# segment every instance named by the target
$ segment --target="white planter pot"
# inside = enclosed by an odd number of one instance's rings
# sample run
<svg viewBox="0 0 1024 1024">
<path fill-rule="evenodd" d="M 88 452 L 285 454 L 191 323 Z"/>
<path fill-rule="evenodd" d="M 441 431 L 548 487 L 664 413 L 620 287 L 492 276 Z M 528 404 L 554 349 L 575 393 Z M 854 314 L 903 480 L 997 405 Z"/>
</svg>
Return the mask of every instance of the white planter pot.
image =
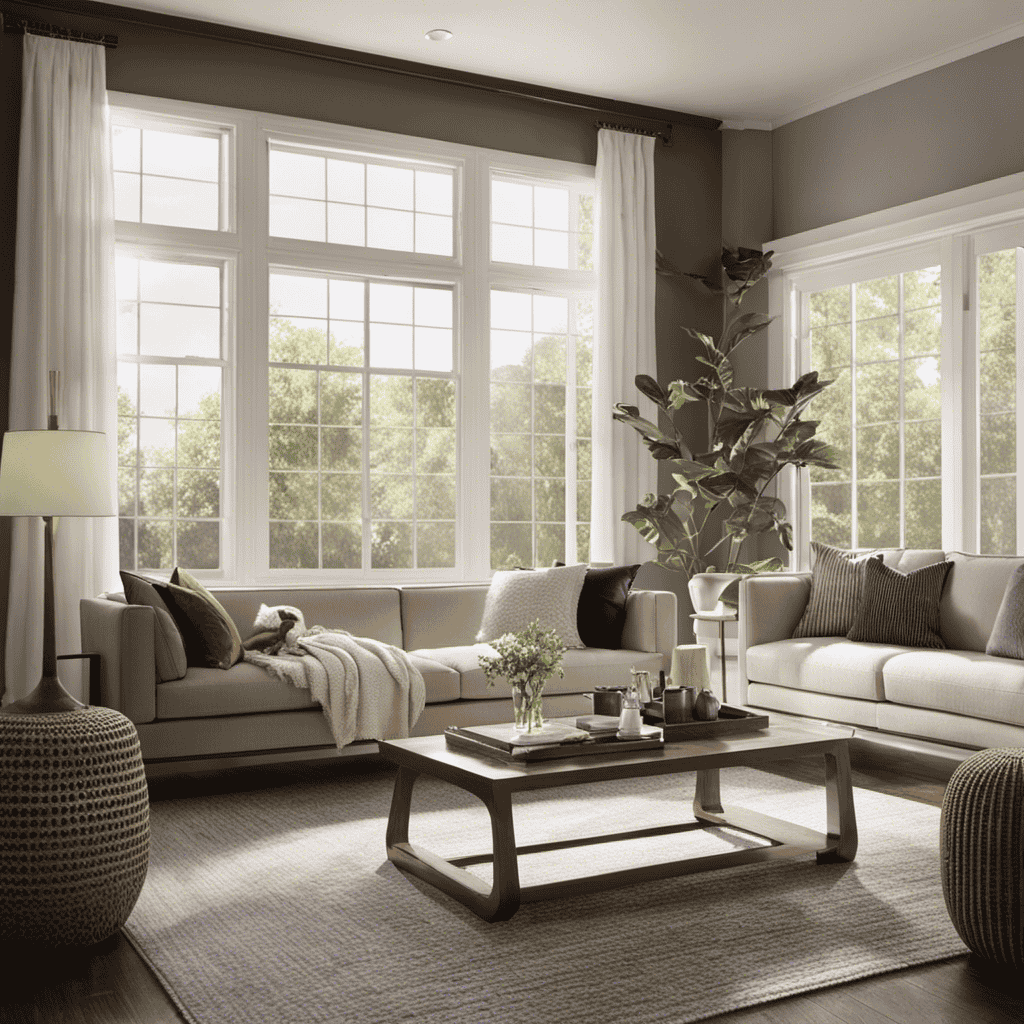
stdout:
<svg viewBox="0 0 1024 1024">
<path fill-rule="evenodd" d="M 742 577 L 740 573 L 709 572 L 693 574 L 688 582 L 688 589 L 695 614 L 720 615 L 729 613 L 734 610 L 720 602 L 721 593 L 734 581 Z"/>
</svg>

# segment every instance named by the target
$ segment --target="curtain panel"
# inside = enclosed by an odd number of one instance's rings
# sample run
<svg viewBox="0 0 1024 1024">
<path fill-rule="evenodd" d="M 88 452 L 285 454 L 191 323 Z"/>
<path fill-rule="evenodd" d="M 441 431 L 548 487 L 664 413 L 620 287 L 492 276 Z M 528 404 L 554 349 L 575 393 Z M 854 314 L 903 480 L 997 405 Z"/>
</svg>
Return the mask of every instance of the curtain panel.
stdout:
<svg viewBox="0 0 1024 1024">
<path fill-rule="evenodd" d="M 10 430 L 41 429 L 47 426 L 47 371 L 60 370 L 61 393 L 57 410 L 60 427 L 106 432 L 112 482 L 116 480 L 116 373 L 113 180 L 103 46 L 25 34 L 24 44 L 10 396 Z M 116 518 L 64 519 L 56 523 L 54 559 L 57 654 L 80 653 L 79 599 L 117 586 L 118 538 Z M 13 518 L 11 536 L 11 560 L 4 702 L 23 697 L 38 681 L 41 667 L 44 565 L 42 520 L 37 518 Z M 87 698 L 72 678 L 73 670 L 62 667 L 70 691 L 81 700 Z"/>
<path fill-rule="evenodd" d="M 657 493 L 657 465 L 635 431 L 612 421 L 614 403 L 640 404 L 642 414 L 651 418 L 658 412 L 652 402 L 637 392 L 633 381 L 639 372 L 657 376 L 655 333 L 655 273 L 654 138 L 602 128 L 599 132 L 596 171 L 597 212 L 598 298 L 595 326 L 593 402 L 593 463 L 591 516 L 591 561 L 624 564 L 648 561 L 657 553 L 631 526 L 619 520 L 622 514 L 635 508 L 644 493 Z"/>
</svg>

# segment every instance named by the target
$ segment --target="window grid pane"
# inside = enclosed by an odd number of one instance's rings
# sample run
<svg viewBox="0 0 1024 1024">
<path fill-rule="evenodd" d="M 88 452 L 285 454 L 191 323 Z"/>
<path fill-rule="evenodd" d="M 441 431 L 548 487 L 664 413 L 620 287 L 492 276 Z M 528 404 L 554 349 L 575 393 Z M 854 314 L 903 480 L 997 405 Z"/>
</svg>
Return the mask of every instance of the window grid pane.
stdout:
<svg viewBox="0 0 1024 1024">
<path fill-rule="evenodd" d="M 834 383 L 811 404 L 811 416 L 820 421 L 819 436 L 835 446 L 840 456 L 837 470 L 811 469 L 811 530 L 814 540 L 844 548 L 868 549 L 878 547 L 941 547 L 941 447 L 939 343 L 941 320 L 938 267 L 853 284 L 811 294 L 808 303 L 812 368 Z"/>
<path fill-rule="evenodd" d="M 449 167 L 380 163 L 333 151 L 297 153 L 272 144 L 269 157 L 270 235 L 275 236 L 449 257 L 454 256 L 454 203 L 455 171 Z"/>
<path fill-rule="evenodd" d="M 594 218 L 593 195 L 568 184 L 536 181 L 494 173 L 491 180 L 491 258 L 492 262 L 551 268 L 593 270 Z"/>
<path fill-rule="evenodd" d="M 222 385 L 220 324 L 223 318 L 221 268 L 215 266 L 139 259 L 118 253 L 116 274 L 119 321 L 118 403 L 118 475 L 121 567 L 127 569 L 169 569 L 176 565 L 192 569 L 220 568 Z M 210 352 L 209 360 L 200 362 L 194 341 L 183 341 L 165 330 L 159 318 L 146 317 L 145 310 L 154 307 L 210 311 L 217 323 L 216 336 L 205 339 L 199 347 Z"/>
<path fill-rule="evenodd" d="M 547 295 L 491 290 L 490 430 L 491 434 L 491 569 L 549 565 L 554 561 L 576 561 L 589 555 L 590 447 L 590 352 L 592 345 L 592 296 Z"/>
<path fill-rule="evenodd" d="M 204 134 L 133 127 L 115 124 L 112 128 L 116 219 L 136 223 L 194 228 L 216 231 L 222 229 L 223 182 L 221 174 L 226 138 L 218 134 Z"/>
<path fill-rule="evenodd" d="M 453 290 L 402 282 L 271 273 L 269 398 L 270 462 L 270 568 L 367 569 L 455 568 L 456 420 L 456 382 L 453 371 Z M 365 564 L 363 537 L 368 537 L 369 564 Z"/>
<path fill-rule="evenodd" d="M 978 348 L 980 479 L 980 553 L 1015 555 L 1018 549 L 1017 525 L 1016 348 L 1017 249 L 1009 249 L 981 255 L 977 261 L 979 312 Z"/>
</svg>

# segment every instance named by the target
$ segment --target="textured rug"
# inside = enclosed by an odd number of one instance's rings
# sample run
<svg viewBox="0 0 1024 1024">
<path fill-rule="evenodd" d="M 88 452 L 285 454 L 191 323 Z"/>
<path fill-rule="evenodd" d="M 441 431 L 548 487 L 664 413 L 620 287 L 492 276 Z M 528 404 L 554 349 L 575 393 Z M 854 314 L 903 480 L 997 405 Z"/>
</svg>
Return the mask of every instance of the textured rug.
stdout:
<svg viewBox="0 0 1024 1024">
<path fill-rule="evenodd" d="M 938 856 L 939 809 L 859 789 L 855 795 L 861 843 L 855 863 L 819 866 L 805 859 L 751 865 L 523 906 L 511 921 L 491 925 L 386 861 L 384 838 L 393 775 L 386 768 L 365 769 L 319 782 L 301 782 L 263 790 L 155 801 L 152 807 L 152 853 L 148 879 L 126 930 L 188 1021 L 204 1024 L 349 1022 L 353 1024 L 600 1021 L 675 1024 L 966 952 L 947 918 L 941 893 Z M 519 795 L 513 806 L 519 845 L 576 835 L 598 835 L 688 819 L 693 776 L 612 782 Z M 724 830 L 521 857 L 521 881 L 527 884 L 735 845 L 750 841 Z M 489 821 L 482 805 L 469 795 L 421 777 L 414 794 L 410 840 L 449 857 L 489 850 Z M 723 800 L 825 830 L 824 790 L 749 769 L 722 771 Z"/>
</svg>

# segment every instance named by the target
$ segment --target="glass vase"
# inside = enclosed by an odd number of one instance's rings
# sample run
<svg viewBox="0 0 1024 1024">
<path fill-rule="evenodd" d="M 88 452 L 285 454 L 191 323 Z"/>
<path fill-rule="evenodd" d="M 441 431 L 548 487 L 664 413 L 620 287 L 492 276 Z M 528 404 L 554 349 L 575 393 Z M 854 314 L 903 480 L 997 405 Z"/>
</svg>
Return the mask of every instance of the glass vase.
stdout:
<svg viewBox="0 0 1024 1024">
<path fill-rule="evenodd" d="M 516 732 L 520 734 L 531 734 L 541 731 L 544 725 L 542 696 L 543 684 L 532 687 L 513 687 L 514 723 Z"/>
</svg>

